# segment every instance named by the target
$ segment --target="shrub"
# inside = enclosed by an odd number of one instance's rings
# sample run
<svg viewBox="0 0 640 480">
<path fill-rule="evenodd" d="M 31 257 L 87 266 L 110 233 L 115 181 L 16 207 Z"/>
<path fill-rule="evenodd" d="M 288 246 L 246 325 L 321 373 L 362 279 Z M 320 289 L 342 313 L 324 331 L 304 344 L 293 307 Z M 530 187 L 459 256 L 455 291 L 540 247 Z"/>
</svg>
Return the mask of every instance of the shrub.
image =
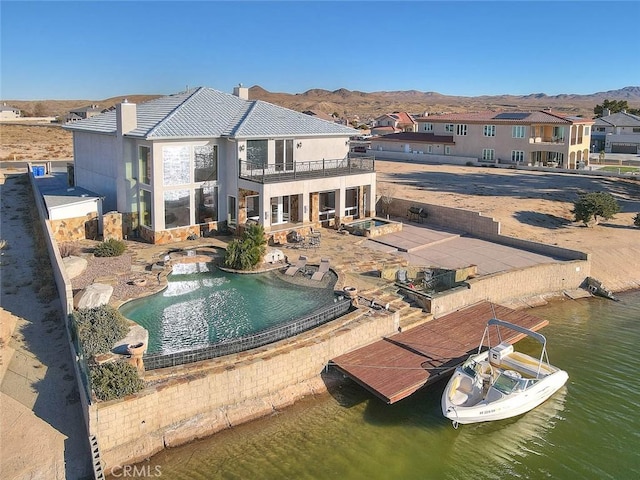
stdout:
<svg viewBox="0 0 640 480">
<path fill-rule="evenodd" d="M 228 245 L 225 257 L 225 266 L 239 270 L 251 270 L 261 261 L 266 251 L 266 241 L 263 226 L 258 224 L 252 224 L 244 231 L 241 239 L 235 239 L 231 242 Z"/>
<path fill-rule="evenodd" d="M 598 217 L 606 219 L 614 218 L 612 217 L 620 211 L 618 203 L 614 197 L 610 194 L 605 192 L 591 192 L 580 196 L 578 201 L 574 202 L 574 208 L 572 211 L 575 217 L 575 221 L 581 221 L 586 225 L 593 219 L 598 224 Z"/>
<path fill-rule="evenodd" d="M 110 239 L 101 243 L 95 248 L 94 253 L 95 257 L 111 257 L 120 256 L 126 249 L 125 243 L 121 240 L 114 239 Z"/>
<path fill-rule="evenodd" d="M 144 388 L 144 381 L 139 378 L 136 367 L 122 361 L 117 361 L 91 367 L 90 372 L 92 387 L 95 394 L 98 399 L 106 401 L 120 398 L 138 392 Z"/>
<path fill-rule="evenodd" d="M 77 310 L 72 315 L 76 324 L 78 337 L 82 344 L 83 350 L 86 357 L 109 352 L 115 343 L 125 337 L 129 330 L 127 320 L 114 308 L 108 305 L 104 305 L 99 307 Z"/>
<path fill-rule="evenodd" d="M 62 258 L 65 258 L 71 256 L 78 256 L 80 249 L 77 244 L 69 243 L 63 243 L 59 245 L 59 251 Z"/>
<path fill-rule="evenodd" d="M 634 224 L 635 226 L 640 227 L 640 213 L 637 213 L 635 217 L 634 218 Z"/>
</svg>

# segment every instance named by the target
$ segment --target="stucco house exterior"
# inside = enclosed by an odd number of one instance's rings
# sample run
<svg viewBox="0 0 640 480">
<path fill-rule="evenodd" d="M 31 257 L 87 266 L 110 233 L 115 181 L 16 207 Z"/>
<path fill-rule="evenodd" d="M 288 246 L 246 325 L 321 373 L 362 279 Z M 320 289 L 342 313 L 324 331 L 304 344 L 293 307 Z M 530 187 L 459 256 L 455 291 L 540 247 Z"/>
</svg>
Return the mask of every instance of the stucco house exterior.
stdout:
<svg viewBox="0 0 640 480">
<path fill-rule="evenodd" d="M 88 106 L 71 110 L 67 114 L 64 119 L 65 122 L 75 122 L 83 119 L 90 118 L 103 112 L 103 110 L 97 105 L 93 104 Z"/>
<path fill-rule="evenodd" d="M 21 115 L 21 110 L 17 108 L 8 106 L 5 102 L 0 107 L 0 119 L 7 120 L 19 118 Z"/>
<path fill-rule="evenodd" d="M 376 118 L 373 123 L 371 130 L 371 135 L 383 135 L 391 133 L 408 132 L 417 132 L 417 124 L 412 115 L 406 112 L 396 112 L 394 113 L 384 114 Z"/>
<path fill-rule="evenodd" d="M 608 114 L 595 120 L 593 127 L 591 152 L 599 152 L 603 150 L 607 153 L 629 153 L 633 154 L 640 153 L 640 116 L 634 115 L 624 111 L 612 114 Z"/>
<path fill-rule="evenodd" d="M 73 132 L 75 185 L 103 195 L 103 211 L 117 211 L 123 215 L 123 234 L 139 236 L 152 243 L 167 243 L 222 230 L 242 228 L 248 221 L 263 225 L 271 242 L 284 243 L 292 230 L 305 232 L 313 228 L 336 225 L 354 218 L 372 216 L 375 207 L 376 181 L 373 158 L 349 158 L 349 137 L 356 134 L 356 130 L 261 101 L 249 101 L 247 87 L 234 87 L 234 95 L 203 87 L 163 97 L 137 105 L 124 101 L 114 110 L 63 126 Z"/>
<path fill-rule="evenodd" d="M 574 169 L 588 164 L 592 120 L 576 117 L 571 117 L 549 111 L 519 112 L 493 112 L 459 113 L 415 118 L 419 129 L 416 133 L 398 133 L 372 139 L 372 150 L 378 154 L 385 151 L 424 155 L 424 160 L 445 161 L 450 157 L 460 162 L 484 163 L 507 163 L 527 165 L 556 166 L 562 168 Z"/>
</svg>

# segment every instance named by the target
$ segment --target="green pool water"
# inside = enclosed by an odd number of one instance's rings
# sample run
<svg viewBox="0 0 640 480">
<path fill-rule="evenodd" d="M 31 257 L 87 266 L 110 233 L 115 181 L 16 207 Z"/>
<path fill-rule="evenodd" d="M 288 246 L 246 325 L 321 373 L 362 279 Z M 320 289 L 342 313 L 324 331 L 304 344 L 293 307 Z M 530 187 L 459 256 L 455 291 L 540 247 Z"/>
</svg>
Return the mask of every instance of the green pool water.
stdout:
<svg viewBox="0 0 640 480">
<path fill-rule="evenodd" d="M 297 319 L 334 302 L 334 288 L 336 278 L 334 272 L 328 272 L 329 280 L 312 287 L 294 283 L 277 271 L 257 274 L 237 274 L 224 272 L 210 264 L 180 264 L 168 278 L 168 287 L 157 294 L 127 303 L 120 310 L 124 316 L 138 323 L 149 331 L 149 342 L 148 353 L 171 353 L 201 347 L 254 333 L 276 325 Z"/>
</svg>

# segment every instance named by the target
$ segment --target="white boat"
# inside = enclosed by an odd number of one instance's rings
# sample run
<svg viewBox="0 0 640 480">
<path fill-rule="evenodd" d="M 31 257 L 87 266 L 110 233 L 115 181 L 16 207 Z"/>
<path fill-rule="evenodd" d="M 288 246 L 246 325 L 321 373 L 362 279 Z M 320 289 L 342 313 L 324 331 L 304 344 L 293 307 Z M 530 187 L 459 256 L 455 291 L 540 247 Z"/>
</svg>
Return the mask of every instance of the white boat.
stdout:
<svg viewBox="0 0 640 480">
<path fill-rule="evenodd" d="M 456 368 L 443 393 L 441 404 L 444 416 L 450 419 L 456 428 L 460 424 L 465 424 L 498 420 L 521 415 L 541 404 L 562 387 L 568 379 L 567 373 L 549 363 L 546 348 L 546 339 L 543 335 L 520 326 L 494 318 L 488 321 L 477 353 L 469 357 L 462 366 Z M 542 351 L 539 359 L 515 351 L 512 344 L 502 341 L 499 326 L 527 335 L 541 343 Z M 491 329 L 494 325 L 497 332 L 498 344 L 491 347 Z M 486 337 L 489 348 L 482 351 Z"/>
</svg>

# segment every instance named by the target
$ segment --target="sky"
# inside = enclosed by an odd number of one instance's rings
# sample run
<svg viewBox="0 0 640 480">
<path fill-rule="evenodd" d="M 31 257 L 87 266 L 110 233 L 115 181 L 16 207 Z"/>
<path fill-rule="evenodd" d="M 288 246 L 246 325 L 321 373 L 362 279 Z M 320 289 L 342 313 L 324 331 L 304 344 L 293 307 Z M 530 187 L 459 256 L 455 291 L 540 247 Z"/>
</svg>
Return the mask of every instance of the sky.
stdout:
<svg viewBox="0 0 640 480">
<path fill-rule="evenodd" d="M 176 93 L 188 87 L 205 86 L 230 93 L 239 82 L 248 87 L 258 85 L 272 92 L 301 93 L 314 88 L 333 90 L 341 88 L 365 92 L 408 90 L 428 91 L 461 96 L 544 93 L 551 95 L 565 93 L 586 94 L 640 85 L 640 37 L 635 29 L 640 13 L 639 1 L 392 1 L 153 1 L 53 1 L 4 0 L 0 1 L 0 97 L 4 100 L 84 99 L 99 100 L 121 95 Z"/>
</svg>

